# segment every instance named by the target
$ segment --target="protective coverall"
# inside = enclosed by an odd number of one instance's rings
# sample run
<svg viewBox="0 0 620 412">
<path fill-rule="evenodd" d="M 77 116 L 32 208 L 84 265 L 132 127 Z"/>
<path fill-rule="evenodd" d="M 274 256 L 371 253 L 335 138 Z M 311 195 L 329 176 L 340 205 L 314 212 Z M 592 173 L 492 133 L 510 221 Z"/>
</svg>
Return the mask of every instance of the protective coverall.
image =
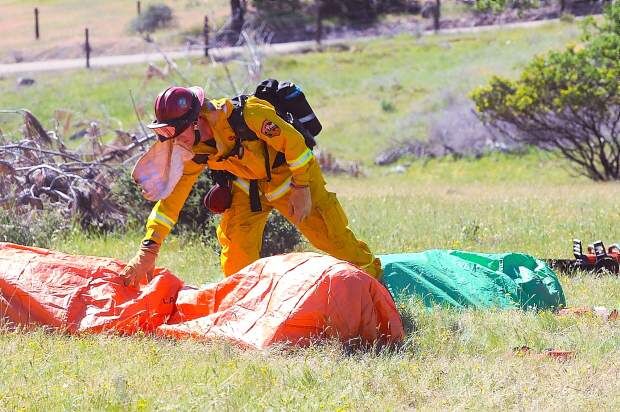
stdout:
<svg viewBox="0 0 620 412">
<path fill-rule="evenodd" d="M 289 199 L 292 185 L 309 186 L 312 200 L 312 208 L 307 218 L 297 225 L 298 229 L 315 247 L 337 258 L 353 263 L 378 279 L 381 275 L 380 262 L 370 251 L 365 243 L 357 239 L 348 226 L 348 220 L 335 194 L 327 191 L 321 170 L 311 151 L 306 145 L 303 137 L 294 127 L 277 115 L 272 105 L 251 95 L 245 103 L 243 112 L 244 120 L 260 139 L 252 141 L 242 141 L 242 149 L 238 155 L 227 157 L 236 144 L 236 136 L 228 121 L 234 107 L 230 99 L 211 100 L 201 111 L 200 116 L 206 118 L 213 132 L 214 144 L 199 143 L 193 147 L 194 159 L 185 163 L 183 175 L 169 196 L 156 203 L 147 221 L 145 240 L 152 240 L 161 244 L 176 222 L 180 212 L 199 174 L 207 167 L 213 170 L 226 170 L 234 175 L 231 206 L 223 214 L 217 230 L 218 239 L 222 246 L 221 263 L 225 276 L 231 275 L 259 258 L 263 232 L 269 213 L 274 208 L 290 221 Z M 284 164 L 271 170 L 271 181 L 267 180 L 262 140 L 267 143 L 269 159 L 275 159 L 277 152 L 283 152 L 286 160 Z M 250 208 L 249 191 L 249 180 L 258 179 L 262 212 L 252 212 Z"/>
</svg>

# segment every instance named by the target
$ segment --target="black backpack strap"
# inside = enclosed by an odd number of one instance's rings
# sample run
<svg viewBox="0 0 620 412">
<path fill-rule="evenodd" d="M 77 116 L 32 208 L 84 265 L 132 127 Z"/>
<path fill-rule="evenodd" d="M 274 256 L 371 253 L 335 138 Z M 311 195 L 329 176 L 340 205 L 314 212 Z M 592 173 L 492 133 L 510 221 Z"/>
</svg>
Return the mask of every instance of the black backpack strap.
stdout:
<svg viewBox="0 0 620 412">
<path fill-rule="evenodd" d="M 258 136 L 250 129 L 245 121 L 243 113 L 244 106 L 248 96 L 246 95 L 235 96 L 232 100 L 233 106 L 233 110 L 228 119 L 229 124 L 233 130 L 237 139 L 233 153 L 239 153 L 241 149 L 241 142 L 245 140 L 250 141 L 258 140 Z M 262 211 L 260 200 L 260 194 L 258 188 L 258 180 L 249 180 L 249 186 L 250 207 L 252 212 L 258 212 Z M 271 181 L 271 170 L 267 143 L 262 140 L 265 162 L 265 167 L 268 181 Z"/>
<path fill-rule="evenodd" d="M 271 166 L 268 148 L 266 141 L 262 141 L 263 147 L 264 156 L 264 160 L 267 178 L 267 181 L 271 181 L 271 170 L 272 166 Z"/>
<path fill-rule="evenodd" d="M 251 141 L 258 140 L 258 138 L 254 131 L 250 129 L 244 119 L 243 110 L 248 97 L 247 95 L 240 95 L 231 99 L 234 107 L 232 112 L 228 119 L 229 124 L 237 137 L 237 144 L 245 140 Z M 263 140 L 262 140 L 267 181 L 271 181 L 271 168 L 272 168 L 269 155 L 267 143 Z"/>
<path fill-rule="evenodd" d="M 260 196 L 258 186 L 258 180 L 249 180 L 249 189 L 250 207 L 252 212 L 258 212 L 262 211 L 260 200 Z"/>
<path fill-rule="evenodd" d="M 273 163 L 272 168 L 276 168 L 285 164 L 286 160 L 285 158 L 285 154 L 282 152 L 277 152 L 276 156 Z"/>
<path fill-rule="evenodd" d="M 229 124 L 233 130 L 238 140 L 242 141 L 246 140 L 251 141 L 258 139 L 257 135 L 250 129 L 244 119 L 243 111 L 245 103 L 248 97 L 247 95 L 240 95 L 231 99 L 234 108 L 228 119 Z"/>
<path fill-rule="evenodd" d="M 209 175 L 213 183 L 219 185 L 223 187 L 230 187 L 230 182 L 237 178 L 229 172 L 221 170 L 210 170 Z"/>
</svg>

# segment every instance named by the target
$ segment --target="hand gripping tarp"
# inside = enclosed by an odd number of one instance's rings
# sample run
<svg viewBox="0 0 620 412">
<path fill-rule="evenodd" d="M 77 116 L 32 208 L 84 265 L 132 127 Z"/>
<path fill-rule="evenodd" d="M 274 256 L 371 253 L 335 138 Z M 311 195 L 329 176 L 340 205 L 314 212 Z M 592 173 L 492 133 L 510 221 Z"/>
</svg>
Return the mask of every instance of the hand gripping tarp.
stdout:
<svg viewBox="0 0 620 412">
<path fill-rule="evenodd" d="M 484 308 L 496 307 L 500 308 L 549 309 L 565 306 L 566 302 L 561 285 L 555 273 L 542 261 L 528 255 L 516 253 L 490 254 L 445 250 L 430 250 L 419 253 L 397 254 L 380 256 L 384 272 L 383 282 L 396 300 L 414 297 L 421 298 L 426 306 L 439 305 L 461 308 L 465 307 Z"/>
<path fill-rule="evenodd" d="M 208 284 L 199 289 L 189 287 L 167 270 L 156 269 L 153 280 L 139 289 L 124 286 L 118 275 L 124 266 L 122 262 L 108 258 L 77 256 L 0 242 L 0 320 L 19 325 L 42 325 L 73 333 L 109 331 L 126 334 L 142 331 L 173 338 L 224 339 L 246 347 L 265 348 L 276 343 L 307 345 L 317 339 L 334 338 L 343 342 L 364 345 L 391 345 L 402 340 L 404 333 L 401 321 L 390 294 L 380 283 L 349 263 L 314 253 L 296 253 L 262 259 L 218 283 Z"/>
</svg>

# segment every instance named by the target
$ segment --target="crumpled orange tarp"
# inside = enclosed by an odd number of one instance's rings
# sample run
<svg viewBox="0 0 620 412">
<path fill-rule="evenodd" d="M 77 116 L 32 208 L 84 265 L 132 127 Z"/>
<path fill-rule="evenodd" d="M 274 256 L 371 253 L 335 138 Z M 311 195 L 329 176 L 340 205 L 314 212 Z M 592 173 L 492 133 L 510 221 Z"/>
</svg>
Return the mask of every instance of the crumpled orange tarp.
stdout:
<svg viewBox="0 0 620 412">
<path fill-rule="evenodd" d="M 222 338 L 246 347 L 265 348 L 277 342 L 304 346 L 317 339 L 332 338 L 364 345 L 390 345 L 401 341 L 404 335 L 402 323 L 390 294 L 380 283 L 351 264 L 330 257 L 312 253 L 295 253 L 262 259 L 218 283 L 208 284 L 199 289 L 184 285 L 181 280 L 165 269 L 156 269 L 153 281 L 138 288 L 124 287 L 118 274 L 124 266 L 122 262 L 109 258 L 70 255 L 42 249 L 0 242 L 0 319 L 19 325 L 44 325 L 71 333 L 108 331 L 129 334 L 141 331 L 174 338 L 191 337 L 201 339 Z"/>
</svg>

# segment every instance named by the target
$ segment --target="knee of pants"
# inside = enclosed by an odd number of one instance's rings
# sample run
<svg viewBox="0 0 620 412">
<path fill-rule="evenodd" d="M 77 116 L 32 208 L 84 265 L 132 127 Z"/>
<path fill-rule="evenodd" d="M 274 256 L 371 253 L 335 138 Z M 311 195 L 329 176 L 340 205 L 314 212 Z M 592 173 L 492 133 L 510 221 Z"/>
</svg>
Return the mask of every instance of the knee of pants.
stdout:
<svg viewBox="0 0 620 412">
<path fill-rule="evenodd" d="M 363 270 L 374 278 L 378 280 L 381 280 L 383 276 L 383 271 L 381 265 L 380 259 L 378 258 L 374 258 L 372 262 L 369 264 L 360 268 Z"/>
<path fill-rule="evenodd" d="M 265 226 L 257 225 L 250 225 L 246 223 L 235 225 L 224 225 L 220 224 L 217 229 L 217 237 L 222 248 L 220 255 L 221 266 L 225 276 L 229 276 L 237 272 L 248 265 L 259 259 L 260 251 L 262 243 L 262 233 Z"/>
</svg>

